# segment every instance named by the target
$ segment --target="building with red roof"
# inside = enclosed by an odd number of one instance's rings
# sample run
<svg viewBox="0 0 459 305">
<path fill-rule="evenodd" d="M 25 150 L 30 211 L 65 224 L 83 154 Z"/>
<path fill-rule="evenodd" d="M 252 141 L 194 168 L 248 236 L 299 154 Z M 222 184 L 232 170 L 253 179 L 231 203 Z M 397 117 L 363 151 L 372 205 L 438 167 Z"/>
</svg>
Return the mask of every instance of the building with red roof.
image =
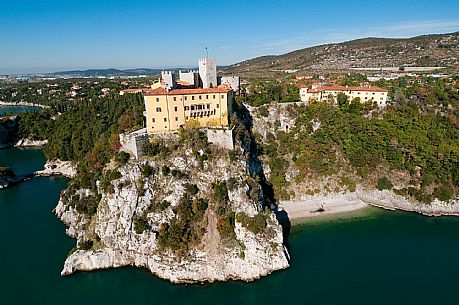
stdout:
<svg viewBox="0 0 459 305">
<path fill-rule="evenodd" d="M 232 110 L 232 106 L 234 99 L 234 92 L 227 86 L 221 86 L 214 88 L 187 88 L 169 89 L 161 87 L 143 92 L 146 110 L 147 133 L 150 134 L 158 132 L 170 131 L 174 131 L 179 129 L 186 124 L 192 121 L 202 127 L 220 127 L 229 125 L 229 121 Z"/>
<path fill-rule="evenodd" d="M 350 101 L 356 98 L 359 98 L 361 102 L 372 102 L 376 103 L 379 107 L 385 107 L 387 103 L 387 90 L 379 87 L 371 86 L 347 86 L 325 85 L 318 85 L 314 84 L 311 88 L 304 86 L 300 86 L 300 97 L 301 101 L 305 102 L 314 101 L 324 101 L 332 99 L 336 100 L 337 94 L 342 93 L 349 97 Z"/>
</svg>

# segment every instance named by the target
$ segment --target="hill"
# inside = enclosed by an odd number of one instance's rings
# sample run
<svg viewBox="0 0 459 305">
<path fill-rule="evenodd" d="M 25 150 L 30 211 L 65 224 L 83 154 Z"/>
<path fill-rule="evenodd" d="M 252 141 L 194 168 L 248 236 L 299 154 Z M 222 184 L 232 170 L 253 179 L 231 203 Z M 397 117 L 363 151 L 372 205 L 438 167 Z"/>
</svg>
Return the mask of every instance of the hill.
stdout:
<svg viewBox="0 0 459 305">
<path fill-rule="evenodd" d="M 246 77 L 271 77 L 289 72 L 284 70 L 298 70 L 298 72 L 331 71 L 339 71 L 348 70 L 353 68 L 417 66 L 446 67 L 452 71 L 459 72 L 459 32 L 454 33 L 426 35 L 403 39 L 383 38 L 367 38 L 338 43 L 321 45 L 298 50 L 282 55 L 276 55 L 264 56 L 234 64 L 221 71 L 226 74 L 236 74 Z"/>
<path fill-rule="evenodd" d="M 50 73 L 47 75 L 54 76 L 81 77 L 87 77 L 102 76 L 106 77 L 117 76 L 125 76 L 148 75 L 156 75 L 161 73 L 161 69 L 155 69 L 143 68 L 122 70 L 118 69 L 111 68 L 109 69 L 93 69 L 81 70 L 61 71 Z"/>
<path fill-rule="evenodd" d="M 190 70 L 190 68 L 167 68 L 163 69 L 149 68 L 144 68 L 124 69 L 126 70 L 111 68 L 106 69 L 93 69 L 81 70 L 59 71 L 55 72 L 46 74 L 49 76 L 54 76 L 79 77 L 96 77 L 100 76 L 109 77 L 115 76 L 115 77 L 147 75 L 149 76 L 158 75 L 164 70 L 170 70 L 174 71 L 185 70 Z M 198 68 L 192 68 L 195 70 Z"/>
</svg>

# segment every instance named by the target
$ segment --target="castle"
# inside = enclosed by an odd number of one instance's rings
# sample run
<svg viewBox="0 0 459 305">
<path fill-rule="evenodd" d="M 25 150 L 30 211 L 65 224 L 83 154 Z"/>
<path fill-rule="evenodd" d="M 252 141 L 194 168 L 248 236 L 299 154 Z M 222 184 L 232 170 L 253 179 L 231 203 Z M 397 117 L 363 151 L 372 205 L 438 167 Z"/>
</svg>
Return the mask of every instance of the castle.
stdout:
<svg viewBox="0 0 459 305">
<path fill-rule="evenodd" d="M 195 126 L 198 125 L 202 127 L 221 127 L 229 125 L 229 121 L 232 111 L 232 106 L 235 94 L 239 89 L 239 77 L 223 77 L 218 79 L 215 59 L 209 58 L 199 59 L 199 71 L 179 72 L 179 78 L 177 79 L 173 71 L 163 71 L 161 74 L 161 80 L 159 84 L 150 90 L 143 91 L 146 111 L 145 114 L 146 118 L 147 132 L 149 134 L 168 131 L 175 131 L 189 122 L 193 122 Z"/>
</svg>

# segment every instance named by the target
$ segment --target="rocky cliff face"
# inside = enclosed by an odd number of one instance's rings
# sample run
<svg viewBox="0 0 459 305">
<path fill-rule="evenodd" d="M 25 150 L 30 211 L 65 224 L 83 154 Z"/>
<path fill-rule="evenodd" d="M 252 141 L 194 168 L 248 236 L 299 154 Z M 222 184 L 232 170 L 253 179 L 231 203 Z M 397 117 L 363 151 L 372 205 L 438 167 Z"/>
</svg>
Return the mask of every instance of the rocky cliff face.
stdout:
<svg viewBox="0 0 459 305">
<path fill-rule="evenodd" d="M 18 124 L 16 117 L 12 117 L 12 118 L 4 120 L 5 121 L 0 121 L 0 149 L 9 147 L 13 145 L 16 141 L 14 137 Z"/>
<path fill-rule="evenodd" d="M 289 268 L 288 254 L 283 244 L 282 228 L 273 213 L 262 211 L 261 203 L 248 195 L 254 188 L 247 183 L 248 177 L 245 160 L 230 162 L 226 152 L 200 163 L 196 156 L 189 150 L 184 154 L 174 153 L 166 158 L 153 160 L 133 161 L 119 168 L 120 177 L 112 181 L 107 191 L 100 190 L 102 194 L 96 213 L 91 216 L 80 213 L 62 197 L 54 212 L 68 226 L 67 233 L 78 240 L 80 246 L 84 241 L 92 238 L 95 242 L 90 249 L 79 248 L 66 259 L 62 274 L 67 275 L 79 270 L 90 270 L 131 265 L 147 268 L 159 277 L 175 282 L 186 282 L 221 281 L 231 279 L 250 281 L 280 269 Z M 162 228 L 169 225 L 177 215 L 180 202 L 186 191 L 187 184 L 194 183 L 200 191 L 196 196 L 203 198 L 211 198 L 212 184 L 218 181 L 227 181 L 231 179 L 234 185 L 228 188 L 226 208 L 236 214 L 243 213 L 249 217 L 261 214 L 265 215 L 266 223 L 261 232 L 254 232 L 236 218 L 233 224 L 234 234 L 232 238 L 224 238 L 219 232 L 220 219 L 217 210 L 211 201 L 203 216 L 203 233 L 200 239 L 194 241 L 185 252 L 178 253 L 160 244 L 159 239 Z M 140 215 L 146 215 L 146 229 L 140 232 L 136 228 L 136 220 Z M 153 170 L 154 174 L 146 178 L 141 169 L 147 165 Z M 151 208 L 154 202 L 167 202 L 169 206 L 159 209 Z M 165 165 L 180 175 L 170 175 L 161 170 Z M 89 190 L 79 190 L 76 196 L 84 197 L 90 195 Z"/>
</svg>

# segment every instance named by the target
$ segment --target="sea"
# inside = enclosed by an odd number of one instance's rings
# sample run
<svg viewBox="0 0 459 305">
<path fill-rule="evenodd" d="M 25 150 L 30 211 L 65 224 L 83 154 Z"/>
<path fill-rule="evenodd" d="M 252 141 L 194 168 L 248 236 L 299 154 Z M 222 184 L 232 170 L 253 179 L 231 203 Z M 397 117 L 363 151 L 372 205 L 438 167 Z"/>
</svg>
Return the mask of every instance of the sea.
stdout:
<svg viewBox="0 0 459 305">
<path fill-rule="evenodd" d="M 101 304 L 156 304 L 160 305 L 229 304 L 233 305 L 254 304 L 416 304 L 459 304 L 459 297 L 456 293 L 459 285 L 459 217 L 428 217 L 413 213 L 369 208 L 358 213 L 308 221 L 293 226 L 288 241 L 291 258 L 291 267 L 250 283 L 235 281 L 188 285 L 173 284 L 156 276 L 141 268 L 131 267 L 79 273 L 64 277 L 60 275 L 66 256 L 76 242 L 65 234 L 65 226 L 53 213 L 61 191 L 66 188 L 68 180 L 58 177 L 38 177 L 0 192 L 0 261 L 2 265 L 0 273 L 0 304 L 42 304 L 46 305 Z M 11 166 L 17 174 L 25 174 L 42 168 L 46 161 L 42 149 L 20 148 L 0 149 L 0 164 Z"/>
<path fill-rule="evenodd" d="M 25 112 L 37 112 L 42 110 L 42 108 L 41 107 L 29 106 L 6 106 L 0 105 L 0 116 L 4 115 L 9 114 L 13 115 Z"/>
</svg>

